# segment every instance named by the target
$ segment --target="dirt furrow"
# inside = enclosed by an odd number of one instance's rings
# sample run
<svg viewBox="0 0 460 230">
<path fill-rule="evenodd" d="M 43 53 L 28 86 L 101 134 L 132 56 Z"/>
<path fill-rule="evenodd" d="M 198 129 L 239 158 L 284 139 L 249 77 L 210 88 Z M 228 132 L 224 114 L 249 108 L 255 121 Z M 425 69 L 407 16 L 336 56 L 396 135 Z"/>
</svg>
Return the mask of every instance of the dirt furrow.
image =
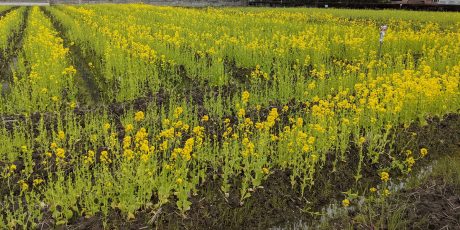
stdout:
<svg viewBox="0 0 460 230">
<path fill-rule="evenodd" d="M 80 47 L 73 44 L 70 40 L 66 35 L 66 28 L 63 27 L 61 23 L 54 18 L 44 7 L 39 7 L 42 11 L 51 21 L 55 30 L 57 31 L 59 36 L 63 39 L 64 46 L 70 50 L 70 57 L 72 62 L 77 70 L 77 76 L 75 79 L 75 83 L 78 87 L 79 101 L 84 104 L 92 105 L 96 104 L 101 101 L 101 90 L 96 83 L 90 68 L 89 64 L 84 61 L 83 55 Z"/>
<path fill-rule="evenodd" d="M 20 7 L 16 6 L 13 6 L 15 7 L 12 7 L 8 9 L 1 12 L 0 13 L 0 17 L 2 17 L 9 13 L 10 12 Z"/>
<path fill-rule="evenodd" d="M 2 52 L 0 52 L 0 81 L 2 84 L 2 94 L 9 91 L 8 90 L 12 81 L 12 68 L 16 68 L 15 67 L 17 60 L 18 53 L 22 47 L 23 33 L 25 29 L 27 21 L 29 8 L 24 13 L 22 20 L 21 28 L 16 32 L 12 31 L 12 35 L 8 38 L 8 48 Z M 16 10 L 20 7 L 13 7 L 9 9 L 0 13 L 0 17 L 2 17 L 14 10 Z"/>
</svg>

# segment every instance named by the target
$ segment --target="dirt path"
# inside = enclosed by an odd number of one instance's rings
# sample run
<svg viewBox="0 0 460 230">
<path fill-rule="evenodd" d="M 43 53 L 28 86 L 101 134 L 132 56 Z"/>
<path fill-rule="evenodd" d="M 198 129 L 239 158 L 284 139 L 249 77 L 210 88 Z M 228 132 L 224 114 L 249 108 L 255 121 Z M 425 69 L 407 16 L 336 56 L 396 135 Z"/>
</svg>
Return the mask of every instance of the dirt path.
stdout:
<svg viewBox="0 0 460 230">
<path fill-rule="evenodd" d="M 70 49 L 70 58 L 74 66 L 77 70 L 77 76 L 75 79 L 75 83 L 78 88 L 78 95 L 79 102 L 88 105 L 93 105 L 98 103 L 101 99 L 101 91 L 95 81 L 91 72 L 89 64 L 85 60 L 81 50 L 79 46 L 73 45 L 72 41 L 66 36 L 66 29 L 43 7 L 39 7 L 44 13 L 51 21 L 55 29 L 58 33 L 59 37 L 63 39 L 64 46 Z"/>
<path fill-rule="evenodd" d="M 0 80 L 3 89 L 9 88 L 9 85 L 12 81 L 12 69 L 11 69 L 13 62 L 17 60 L 17 56 L 22 46 L 23 33 L 26 26 L 28 15 L 28 11 L 27 9 L 23 16 L 22 20 L 22 24 L 17 32 L 11 31 L 12 35 L 9 37 L 7 49 L 3 52 L 0 53 Z M 13 7 L 9 9 L 0 13 L 0 18 L 11 12 L 18 9 L 18 7 Z"/>
<path fill-rule="evenodd" d="M 9 13 L 10 12 L 18 8 L 17 6 L 13 7 L 12 7 L 8 9 L 1 12 L 0 13 L 0 17 L 2 17 Z"/>
</svg>

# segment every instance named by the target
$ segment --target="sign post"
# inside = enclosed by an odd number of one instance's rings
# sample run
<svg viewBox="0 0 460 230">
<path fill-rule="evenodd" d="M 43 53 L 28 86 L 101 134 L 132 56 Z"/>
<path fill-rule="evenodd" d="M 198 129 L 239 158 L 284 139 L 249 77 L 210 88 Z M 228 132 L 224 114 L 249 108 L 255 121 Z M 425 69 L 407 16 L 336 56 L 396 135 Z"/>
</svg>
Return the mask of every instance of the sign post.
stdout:
<svg viewBox="0 0 460 230">
<path fill-rule="evenodd" d="M 384 39 L 384 37 L 388 28 L 388 26 L 386 25 L 382 25 L 380 28 L 380 36 L 379 41 L 380 43 L 378 55 L 380 60 L 381 55 L 381 51 Z"/>
</svg>

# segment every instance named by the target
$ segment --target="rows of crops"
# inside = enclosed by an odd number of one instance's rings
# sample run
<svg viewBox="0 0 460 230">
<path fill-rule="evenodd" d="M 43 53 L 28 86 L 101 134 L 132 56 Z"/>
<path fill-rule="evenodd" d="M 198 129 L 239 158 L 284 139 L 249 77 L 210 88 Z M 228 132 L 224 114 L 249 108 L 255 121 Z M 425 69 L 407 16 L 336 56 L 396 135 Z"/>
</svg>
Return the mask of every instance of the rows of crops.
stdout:
<svg viewBox="0 0 460 230">
<path fill-rule="evenodd" d="M 413 166 L 430 152 L 430 146 L 398 143 L 398 133 L 416 121 L 423 125 L 425 118 L 459 112 L 460 106 L 460 14 L 383 11 L 373 16 L 368 11 L 300 9 L 257 9 L 237 8 L 215 9 L 192 9 L 138 5 L 89 5 L 21 8 L 1 7 L 0 32 L 1 65 L 0 130 L 0 228 L 25 228 L 52 227 L 75 222 L 80 217 L 100 216 L 105 221 L 112 212 L 119 211 L 126 220 L 134 220 L 138 212 L 154 212 L 171 203 L 185 216 L 191 208 L 191 198 L 205 194 L 199 186 L 215 180 L 222 197 L 237 196 L 241 205 L 255 193 L 264 189 L 262 185 L 276 171 L 288 171 L 291 187 L 304 197 L 316 188 L 317 174 L 330 165 L 333 174 L 338 168 L 348 168 L 346 176 L 351 182 L 343 187 L 352 191 L 367 177 L 378 178 L 366 186 L 382 196 L 389 195 L 388 184 L 394 176 L 410 173 Z M 390 25 L 383 44 L 379 50 L 378 27 L 382 24 Z M 353 196 L 343 196 L 343 206 L 354 205 Z"/>
</svg>

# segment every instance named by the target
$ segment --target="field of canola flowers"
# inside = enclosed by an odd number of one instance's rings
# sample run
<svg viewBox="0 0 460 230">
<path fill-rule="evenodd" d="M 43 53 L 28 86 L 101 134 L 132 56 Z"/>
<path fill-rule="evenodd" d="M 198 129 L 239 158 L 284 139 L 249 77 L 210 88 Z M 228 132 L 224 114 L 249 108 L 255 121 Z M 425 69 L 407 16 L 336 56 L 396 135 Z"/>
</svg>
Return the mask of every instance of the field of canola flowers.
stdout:
<svg viewBox="0 0 460 230">
<path fill-rule="evenodd" d="M 241 207 L 267 188 L 263 185 L 283 174 L 288 186 L 299 198 L 312 199 L 310 194 L 320 194 L 328 175 L 341 175 L 339 196 L 333 196 L 345 209 L 357 204 L 356 196 L 370 193 L 383 199 L 391 193 L 390 182 L 411 172 L 418 162 L 430 157 L 432 147 L 418 142 L 414 132 L 406 139 L 399 135 L 411 127 L 428 125 L 427 119 L 460 113 L 460 13 L 301 9 L 228 8 L 191 9 L 142 5 L 85 5 L 80 6 L 26 7 L 0 7 L 1 90 L 0 107 L 0 228 L 52 228 L 78 223 L 95 217 L 108 229 L 114 216 L 129 223 L 143 216 L 146 224 L 160 225 L 169 212 L 185 219 L 200 209 L 201 200 L 206 199 L 211 191 L 233 207 Z M 379 52 L 379 28 L 383 24 L 390 26 Z"/>
</svg>

